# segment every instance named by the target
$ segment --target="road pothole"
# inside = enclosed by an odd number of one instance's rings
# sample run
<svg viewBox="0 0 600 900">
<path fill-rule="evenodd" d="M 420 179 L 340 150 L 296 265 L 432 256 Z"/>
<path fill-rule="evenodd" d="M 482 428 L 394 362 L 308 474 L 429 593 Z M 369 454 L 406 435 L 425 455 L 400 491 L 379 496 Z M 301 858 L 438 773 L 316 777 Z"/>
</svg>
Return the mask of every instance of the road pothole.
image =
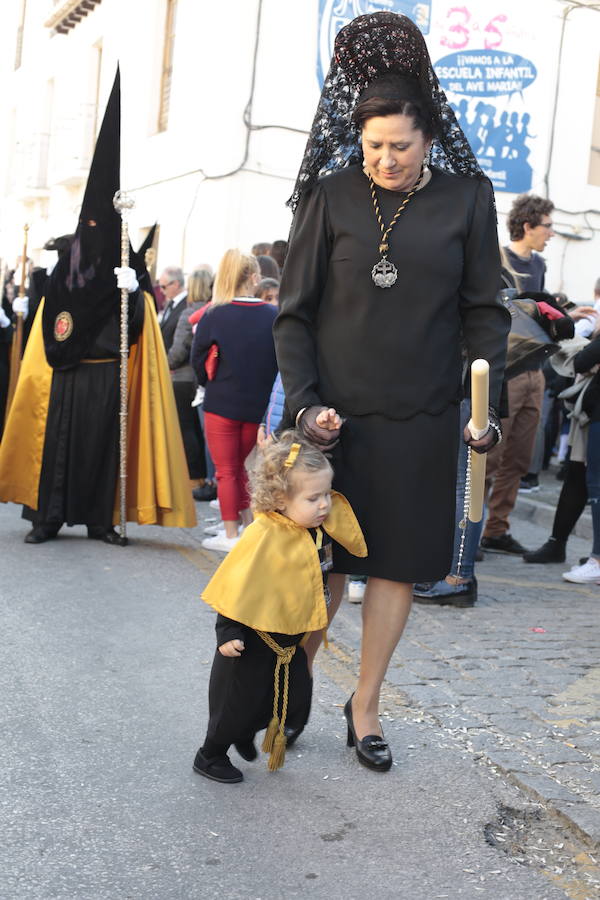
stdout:
<svg viewBox="0 0 600 900">
<path fill-rule="evenodd" d="M 491 846 L 505 854 L 515 863 L 536 869 L 565 892 L 566 896 L 575 900 L 600 900 L 600 858 L 573 837 L 542 808 L 516 809 L 500 805 L 497 818 L 484 827 L 485 839 Z"/>
</svg>

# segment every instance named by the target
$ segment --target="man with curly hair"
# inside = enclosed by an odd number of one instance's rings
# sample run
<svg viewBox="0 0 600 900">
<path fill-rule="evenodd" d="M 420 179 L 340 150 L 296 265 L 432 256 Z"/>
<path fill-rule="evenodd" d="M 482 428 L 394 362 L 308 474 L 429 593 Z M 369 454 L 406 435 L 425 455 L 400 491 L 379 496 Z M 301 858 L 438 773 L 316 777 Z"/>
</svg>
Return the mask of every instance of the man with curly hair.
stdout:
<svg viewBox="0 0 600 900">
<path fill-rule="evenodd" d="M 521 480 L 528 473 L 541 414 L 545 381 L 537 362 L 533 370 L 523 372 L 508 382 L 509 416 L 502 421 L 504 439 L 502 444 L 492 450 L 488 456 L 488 480 L 493 482 L 488 504 L 489 513 L 480 546 L 486 551 L 517 555 L 528 552 L 509 532 L 509 516 L 515 504 Z M 512 272 L 503 269 L 504 278 L 510 278 L 519 292 L 539 292 L 544 290 L 546 265 L 540 253 L 554 234 L 551 214 L 555 205 L 549 200 L 535 195 L 522 194 L 515 199 L 507 219 L 510 242 L 504 249 Z"/>
<path fill-rule="evenodd" d="M 540 254 L 554 234 L 551 214 L 555 206 L 550 200 L 534 195 L 523 194 L 516 198 L 508 215 L 507 223 L 510 239 L 510 243 L 505 249 L 512 267 L 519 277 L 521 291 L 544 291 L 546 265 Z"/>
</svg>

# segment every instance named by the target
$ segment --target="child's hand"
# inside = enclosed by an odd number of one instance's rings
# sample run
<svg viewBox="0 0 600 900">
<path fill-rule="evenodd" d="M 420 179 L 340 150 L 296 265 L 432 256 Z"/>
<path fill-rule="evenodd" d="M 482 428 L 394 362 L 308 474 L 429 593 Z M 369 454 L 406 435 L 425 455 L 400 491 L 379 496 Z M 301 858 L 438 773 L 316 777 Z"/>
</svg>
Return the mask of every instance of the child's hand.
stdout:
<svg viewBox="0 0 600 900">
<path fill-rule="evenodd" d="M 258 429 L 256 443 L 259 450 L 262 450 L 266 444 L 267 440 L 266 435 L 266 429 L 264 424 L 261 424 Z"/>
<path fill-rule="evenodd" d="M 320 411 L 315 420 L 317 425 L 330 431 L 335 431 L 340 429 L 342 425 L 342 420 L 338 413 L 332 408 L 328 408 Z"/>
<path fill-rule="evenodd" d="M 238 639 L 234 639 L 225 643 L 218 648 L 221 654 L 227 657 L 239 657 L 245 648 L 244 642 Z"/>
</svg>

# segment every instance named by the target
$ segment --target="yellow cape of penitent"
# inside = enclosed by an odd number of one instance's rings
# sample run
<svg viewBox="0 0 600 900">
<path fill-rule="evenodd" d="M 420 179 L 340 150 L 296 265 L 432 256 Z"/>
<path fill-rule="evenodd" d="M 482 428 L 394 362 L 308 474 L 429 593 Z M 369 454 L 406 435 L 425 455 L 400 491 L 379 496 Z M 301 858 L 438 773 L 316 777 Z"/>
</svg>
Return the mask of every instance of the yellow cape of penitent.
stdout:
<svg viewBox="0 0 600 900">
<path fill-rule="evenodd" d="M 188 472 L 165 351 L 152 299 L 145 293 L 144 326 L 138 342 L 130 348 L 128 374 L 127 519 L 142 524 L 156 524 L 166 526 L 191 527 L 197 523 Z M 15 393 L 0 446 L 0 501 L 25 504 L 37 510 L 48 407 L 53 373 L 46 360 L 42 330 L 42 301 L 30 333 Z M 114 523 L 119 521 L 117 484 Z"/>
<path fill-rule="evenodd" d="M 240 539 L 224 560 L 202 594 L 202 599 L 223 615 L 257 630 L 293 635 L 326 628 L 328 619 L 318 552 L 308 530 L 276 512 L 258 513 L 253 523 L 245 529 Z M 322 527 L 332 538 L 355 556 L 367 557 L 367 547 L 360 527 L 347 499 L 335 491 L 332 496 L 332 508 Z"/>
</svg>

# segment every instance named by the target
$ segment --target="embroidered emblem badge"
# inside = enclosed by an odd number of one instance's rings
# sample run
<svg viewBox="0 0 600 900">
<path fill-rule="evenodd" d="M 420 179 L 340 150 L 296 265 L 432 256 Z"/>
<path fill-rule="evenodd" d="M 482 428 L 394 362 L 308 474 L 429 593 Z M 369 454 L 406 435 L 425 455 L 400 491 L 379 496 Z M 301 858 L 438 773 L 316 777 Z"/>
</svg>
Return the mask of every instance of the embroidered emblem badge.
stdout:
<svg viewBox="0 0 600 900">
<path fill-rule="evenodd" d="M 67 340 L 72 334 L 74 325 L 72 316 L 69 312 L 63 311 L 56 316 L 54 327 L 54 336 L 57 341 L 61 342 Z"/>
</svg>

